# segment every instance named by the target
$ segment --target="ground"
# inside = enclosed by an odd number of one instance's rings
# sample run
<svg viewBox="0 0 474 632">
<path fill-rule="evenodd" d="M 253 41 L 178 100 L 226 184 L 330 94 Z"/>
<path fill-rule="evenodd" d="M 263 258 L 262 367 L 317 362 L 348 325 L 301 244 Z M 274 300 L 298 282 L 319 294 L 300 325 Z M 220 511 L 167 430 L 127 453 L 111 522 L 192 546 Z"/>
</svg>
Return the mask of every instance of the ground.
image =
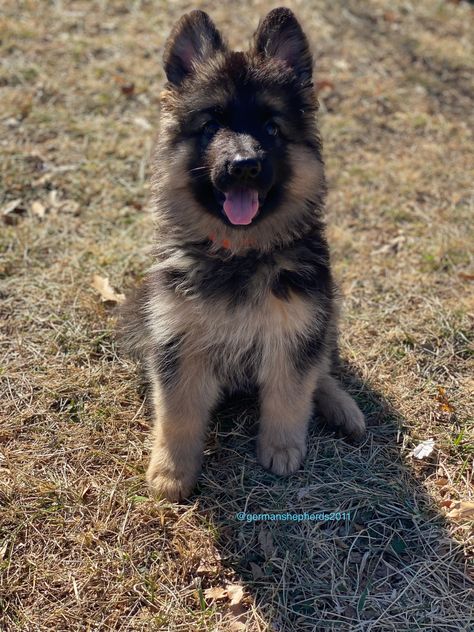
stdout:
<svg viewBox="0 0 474 632">
<path fill-rule="evenodd" d="M 335 630 L 385 632 L 415 630 L 453 632 L 474 630 L 469 559 L 473 549 L 472 514 L 457 515 L 457 501 L 473 501 L 472 342 L 472 216 L 473 8 L 468 2 L 374 0 L 370 2 L 318 0 L 292 2 L 313 44 L 329 185 L 327 218 L 335 272 L 343 291 L 342 350 L 345 380 L 367 416 L 370 434 L 361 446 L 350 445 L 313 424 L 306 466 L 287 480 L 268 474 L 256 463 L 251 401 L 230 403 L 211 430 L 200 485 L 189 501 L 179 505 L 150 499 L 144 480 L 149 450 L 149 416 L 137 367 L 119 354 L 114 337 L 114 313 L 91 285 L 93 274 L 108 277 L 113 287 L 125 293 L 141 279 L 151 261 L 152 220 L 148 196 L 149 156 L 158 119 L 163 44 L 173 22 L 184 10 L 202 5 L 236 45 L 243 44 L 270 2 L 172 2 L 137 0 L 3 0 L 0 10 L 0 321 L 1 325 L 0 524 L 0 629 L 8 631 L 269 630 L 284 632 Z M 238 521 L 236 512 L 346 512 L 338 520 L 293 522 Z M 436 442 L 430 455 L 418 460 L 410 454 L 417 444 L 431 438 Z"/>
</svg>

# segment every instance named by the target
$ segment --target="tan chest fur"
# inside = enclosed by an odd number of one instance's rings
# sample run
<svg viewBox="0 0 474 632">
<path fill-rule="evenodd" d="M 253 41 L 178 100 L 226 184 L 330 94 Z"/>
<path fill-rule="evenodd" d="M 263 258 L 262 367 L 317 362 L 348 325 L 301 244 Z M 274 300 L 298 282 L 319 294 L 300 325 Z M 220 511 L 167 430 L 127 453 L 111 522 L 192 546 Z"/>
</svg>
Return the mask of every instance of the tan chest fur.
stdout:
<svg viewBox="0 0 474 632">
<path fill-rule="evenodd" d="M 264 291 L 255 301 L 249 301 L 234 308 L 225 300 L 213 301 L 202 300 L 198 297 L 184 297 L 169 293 L 162 293 L 150 304 L 149 321 L 156 342 L 165 342 L 177 336 L 183 336 L 186 352 L 190 354 L 206 354 L 217 348 L 225 349 L 229 363 L 239 362 L 240 357 L 258 346 L 265 356 L 281 352 L 289 347 L 310 327 L 314 325 L 318 317 L 317 307 L 308 299 L 291 293 L 287 300 L 278 299 L 269 291 Z"/>
</svg>

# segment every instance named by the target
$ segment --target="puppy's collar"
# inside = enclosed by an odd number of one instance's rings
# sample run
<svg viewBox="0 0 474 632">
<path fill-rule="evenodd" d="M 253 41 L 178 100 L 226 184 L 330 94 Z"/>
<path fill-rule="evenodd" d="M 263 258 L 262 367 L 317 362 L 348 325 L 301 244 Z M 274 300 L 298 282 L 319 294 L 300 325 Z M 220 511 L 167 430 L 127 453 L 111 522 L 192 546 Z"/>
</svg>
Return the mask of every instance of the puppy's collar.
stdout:
<svg viewBox="0 0 474 632">
<path fill-rule="evenodd" d="M 215 234 L 211 232 L 208 236 L 209 241 L 216 246 L 221 249 L 230 251 L 234 250 L 234 249 L 230 240 L 226 238 L 221 240 L 217 239 Z M 252 248 L 256 246 L 255 240 L 249 239 L 245 240 L 241 240 L 238 246 Z"/>
</svg>

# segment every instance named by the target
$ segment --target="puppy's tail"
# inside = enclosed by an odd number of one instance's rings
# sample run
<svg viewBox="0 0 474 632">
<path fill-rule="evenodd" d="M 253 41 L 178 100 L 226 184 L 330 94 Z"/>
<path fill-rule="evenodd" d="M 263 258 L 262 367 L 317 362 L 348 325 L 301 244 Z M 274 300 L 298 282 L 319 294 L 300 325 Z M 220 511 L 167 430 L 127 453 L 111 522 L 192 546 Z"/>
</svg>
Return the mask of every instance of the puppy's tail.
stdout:
<svg viewBox="0 0 474 632">
<path fill-rule="evenodd" d="M 150 337 L 146 322 L 146 307 L 148 296 L 148 291 L 147 283 L 143 282 L 141 286 L 131 291 L 127 296 L 125 301 L 118 309 L 118 320 L 116 332 L 119 346 L 123 351 L 133 359 L 139 361 L 143 360 L 146 355 L 146 351 L 149 347 Z"/>
</svg>

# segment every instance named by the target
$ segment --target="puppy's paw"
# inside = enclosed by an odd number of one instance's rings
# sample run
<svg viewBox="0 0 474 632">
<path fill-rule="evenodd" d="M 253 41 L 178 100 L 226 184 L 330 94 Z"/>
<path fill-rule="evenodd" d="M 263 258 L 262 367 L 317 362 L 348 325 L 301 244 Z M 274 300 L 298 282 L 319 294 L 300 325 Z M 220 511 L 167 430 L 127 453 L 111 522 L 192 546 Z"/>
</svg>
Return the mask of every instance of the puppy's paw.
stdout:
<svg viewBox="0 0 474 632">
<path fill-rule="evenodd" d="M 197 481 L 198 475 L 185 472 L 172 472 L 163 470 L 157 465 L 152 462 L 148 468 L 146 478 L 153 495 L 160 499 L 166 499 L 172 502 L 178 502 L 184 499 L 190 495 Z"/>
<path fill-rule="evenodd" d="M 342 401 L 340 406 L 335 412 L 332 419 L 327 420 L 338 429 L 340 435 L 342 435 L 355 442 L 360 441 L 364 436 L 366 432 L 366 422 L 363 414 L 360 410 L 356 403 L 351 397 L 347 397 Z"/>
<path fill-rule="evenodd" d="M 307 448 L 305 442 L 299 444 L 287 445 L 282 445 L 268 438 L 259 437 L 257 444 L 257 457 L 260 464 L 265 468 L 278 475 L 290 475 L 298 470 L 305 457 Z"/>
</svg>

